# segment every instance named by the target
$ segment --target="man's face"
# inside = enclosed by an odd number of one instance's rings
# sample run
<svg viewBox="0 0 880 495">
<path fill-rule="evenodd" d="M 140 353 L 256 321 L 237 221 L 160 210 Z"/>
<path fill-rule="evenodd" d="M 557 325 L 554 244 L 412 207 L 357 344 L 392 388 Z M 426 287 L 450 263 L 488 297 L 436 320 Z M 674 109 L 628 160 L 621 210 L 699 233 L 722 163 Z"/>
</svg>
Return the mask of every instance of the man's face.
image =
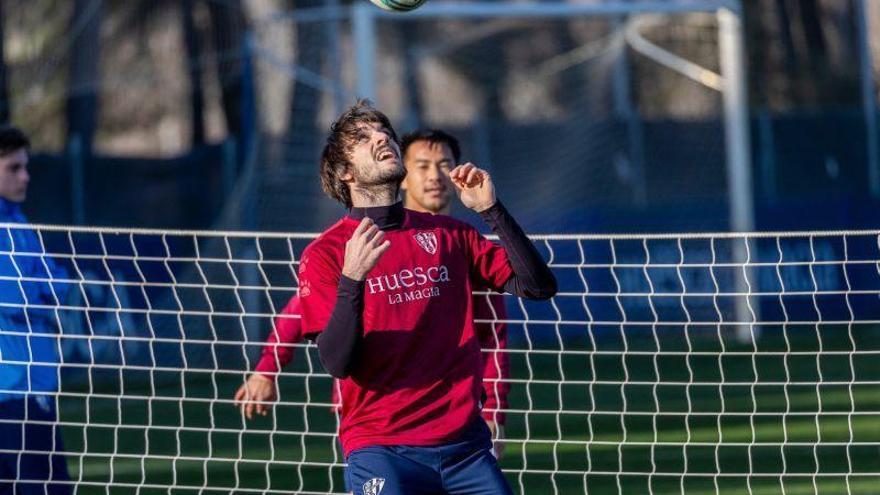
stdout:
<svg viewBox="0 0 880 495">
<path fill-rule="evenodd" d="M 455 166 L 453 153 L 447 144 L 420 140 L 414 142 L 408 147 L 404 161 L 407 172 L 406 177 L 401 186 L 405 193 L 405 206 L 410 209 L 434 214 L 447 213 L 453 192 L 453 186 L 449 177 L 449 172 Z"/>
<path fill-rule="evenodd" d="M 406 170 L 402 165 L 399 146 L 391 137 L 391 132 L 379 123 L 365 123 L 359 125 L 359 132 L 351 152 L 351 161 L 354 169 L 350 171 L 350 179 L 354 187 L 368 189 L 372 186 L 383 186 L 391 183 L 396 184 L 400 182 L 406 174 Z"/>
<path fill-rule="evenodd" d="M 30 178 L 27 167 L 29 158 L 26 148 L 22 148 L 0 157 L 0 197 L 13 202 L 20 203 L 26 199 L 27 190 Z"/>
</svg>

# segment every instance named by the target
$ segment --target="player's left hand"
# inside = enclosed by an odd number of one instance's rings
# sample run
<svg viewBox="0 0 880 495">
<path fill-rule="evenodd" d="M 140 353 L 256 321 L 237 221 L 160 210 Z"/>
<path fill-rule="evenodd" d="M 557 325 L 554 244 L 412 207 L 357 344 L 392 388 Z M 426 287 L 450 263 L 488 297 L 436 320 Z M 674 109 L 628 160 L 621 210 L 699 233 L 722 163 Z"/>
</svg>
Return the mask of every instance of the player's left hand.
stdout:
<svg viewBox="0 0 880 495">
<path fill-rule="evenodd" d="M 496 196 L 493 182 L 489 173 L 469 162 L 458 166 L 450 171 L 450 178 L 462 203 L 467 207 L 477 212 L 481 212 L 493 206 L 496 202 Z"/>
</svg>

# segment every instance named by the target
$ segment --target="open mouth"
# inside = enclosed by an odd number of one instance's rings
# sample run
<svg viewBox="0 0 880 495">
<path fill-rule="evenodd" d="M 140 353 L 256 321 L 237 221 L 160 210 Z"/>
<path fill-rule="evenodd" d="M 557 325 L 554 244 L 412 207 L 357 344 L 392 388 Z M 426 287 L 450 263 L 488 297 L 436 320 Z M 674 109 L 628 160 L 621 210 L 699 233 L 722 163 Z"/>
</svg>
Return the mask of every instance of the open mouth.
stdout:
<svg viewBox="0 0 880 495">
<path fill-rule="evenodd" d="M 383 147 L 376 151 L 375 157 L 376 161 L 384 161 L 390 159 L 395 159 L 397 156 L 395 152 L 389 147 Z"/>
</svg>

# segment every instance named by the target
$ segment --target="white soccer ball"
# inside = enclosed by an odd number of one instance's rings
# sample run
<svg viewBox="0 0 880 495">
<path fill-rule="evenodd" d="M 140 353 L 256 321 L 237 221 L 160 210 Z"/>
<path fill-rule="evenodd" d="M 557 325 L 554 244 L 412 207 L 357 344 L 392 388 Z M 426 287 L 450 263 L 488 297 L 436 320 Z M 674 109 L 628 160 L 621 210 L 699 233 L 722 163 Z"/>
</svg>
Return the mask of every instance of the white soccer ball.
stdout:
<svg viewBox="0 0 880 495">
<path fill-rule="evenodd" d="M 405 12 L 413 10 L 424 4 L 428 0 L 369 0 L 375 5 L 385 10 L 399 12 Z"/>
</svg>

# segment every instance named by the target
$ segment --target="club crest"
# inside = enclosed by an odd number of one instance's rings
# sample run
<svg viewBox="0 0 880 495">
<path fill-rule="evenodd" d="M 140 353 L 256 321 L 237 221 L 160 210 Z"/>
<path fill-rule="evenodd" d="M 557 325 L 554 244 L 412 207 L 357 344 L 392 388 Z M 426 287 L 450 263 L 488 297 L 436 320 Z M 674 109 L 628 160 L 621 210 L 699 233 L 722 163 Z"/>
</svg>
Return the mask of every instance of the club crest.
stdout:
<svg viewBox="0 0 880 495">
<path fill-rule="evenodd" d="M 384 478 L 372 478 L 363 484 L 363 491 L 364 495 L 379 495 L 382 490 L 384 486 L 385 480 Z"/>
<path fill-rule="evenodd" d="M 413 235 L 415 239 L 424 250 L 430 254 L 435 254 L 437 250 L 437 245 L 438 245 L 436 236 L 434 232 L 420 232 Z"/>
</svg>

